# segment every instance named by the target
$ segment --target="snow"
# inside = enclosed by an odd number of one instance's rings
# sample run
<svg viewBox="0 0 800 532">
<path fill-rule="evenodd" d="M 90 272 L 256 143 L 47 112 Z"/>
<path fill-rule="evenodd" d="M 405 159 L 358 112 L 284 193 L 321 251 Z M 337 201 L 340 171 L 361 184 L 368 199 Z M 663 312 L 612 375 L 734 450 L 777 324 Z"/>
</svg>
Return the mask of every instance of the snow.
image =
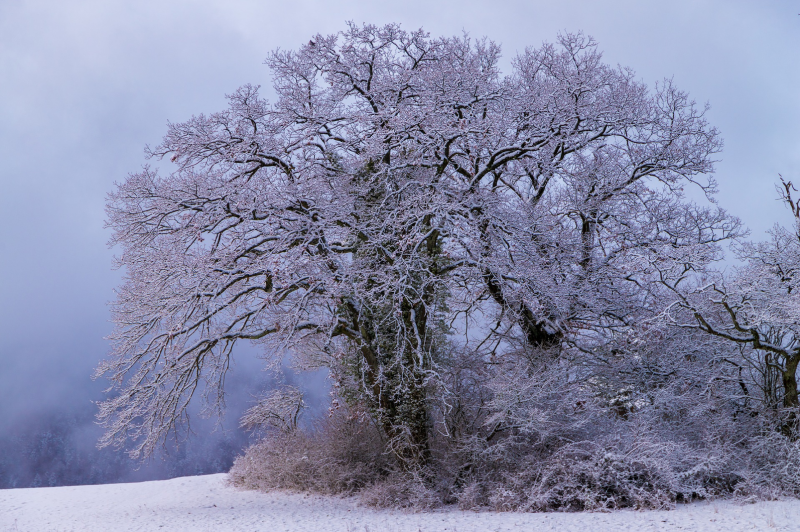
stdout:
<svg viewBox="0 0 800 532">
<path fill-rule="evenodd" d="M 265 493 L 239 490 L 228 485 L 226 473 L 149 482 L 86 486 L 0 490 L 0 531 L 24 532 L 109 531 L 234 531 L 297 532 L 310 531 L 351 532 L 438 532 L 543 531 L 584 532 L 693 530 L 734 532 L 747 530 L 782 531 L 796 530 L 800 519 L 800 500 L 787 500 L 741 504 L 730 502 L 703 502 L 682 506 L 672 511 L 621 511 L 609 513 L 549 513 L 531 514 L 457 511 L 453 509 L 421 513 L 375 510 L 359 507 L 356 500 L 281 492 Z"/>
</svg>

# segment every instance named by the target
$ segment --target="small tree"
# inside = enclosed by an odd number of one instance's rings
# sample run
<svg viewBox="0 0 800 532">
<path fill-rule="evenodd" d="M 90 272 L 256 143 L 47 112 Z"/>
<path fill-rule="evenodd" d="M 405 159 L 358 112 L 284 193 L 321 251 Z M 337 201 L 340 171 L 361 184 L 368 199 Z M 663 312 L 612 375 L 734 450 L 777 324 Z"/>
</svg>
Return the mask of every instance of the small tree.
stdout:
<svg viewBox="0 0 800 532">
<path fill-rule="evenodd" d="M 746 348 L 744 360 L 750 363 L 759 374 L 754 384 L 761 389 L 763 400 L 771 407 L 782 406 L 787 410 L 792 420 L 796 419 L 800 398 L 798 394 L 797 371 L 800 360 L 800 305 L 798 285 L 800 268 L 800 200 L 793 197 L 792 192 L 796 190 L 791 183 L 782 179 L 778 191 L 783 202 L 790 210 L 795 220 L 789 229 L 776 224 L 770 232 L 771 240 L 756 243 L 744 242 L 735 250 L 738 257 L 743 263 L 728 280 L 718 275 L 708 282 L 684 288 L 677 283 L 669 285 L 679 297 L 668 313 L 673 322 L 687 328 L 696 328 Z M 793 422 L 783 428 L 789 430 Z"/>
<path fill-rule="evenodd" d="M 719 255 L 715 243 L 736 234 L 739 223 L 720 210 L 694 206 L 682 199 L 682 186 L 692 183 L 713 194 L 714 181 L 698 179 L 712 170 L 712 157 L 722 144 L 689 98 L 666 81 L 651 92 L 628 70 L 604 65 L 592 39 L 571 34 L 515 57 L 511 75 L 498 72 L 499 46 L 467 37 L 431 39 L 421 30 L 351 25 L 347 31 L 331 36 L 317 35 L 297 52 L 275 51 L 267 61 L 275 75 L 276 102 L 269 106 L 250 85 L 229 96 L 229 110 L 170 126 L 164 142 L 147 154 L 176 164 L 165 177 L 149 167 L 129 176 L 109 197 L 108 218 L 126 275 L 112 310 L 116 325 L 111 356 L 97 371 L 115 381 L 119 393 L 101 404 L 100 417 L 108 429 L 103 444 L 137 441 L 133 454 L 148 453 L 179 420 L 202 380 L 211 404 L 220 407 L 233 345 L 243 340 L 260 342 L 268 355 L 291 352 L 306 366 L 329 367 L 342 395 L 373 417 L 402 463 L 414 468 L 428 457 L 430 390 L 455 342 L 482 357 L 500 356 L 512 348 L 555 356 L 566 346 L 575 354 L 590 353 L 611 334 L 661 310 L 655 289 L 664 261 L 677 265 L 705 264 Z"/>
</svg>

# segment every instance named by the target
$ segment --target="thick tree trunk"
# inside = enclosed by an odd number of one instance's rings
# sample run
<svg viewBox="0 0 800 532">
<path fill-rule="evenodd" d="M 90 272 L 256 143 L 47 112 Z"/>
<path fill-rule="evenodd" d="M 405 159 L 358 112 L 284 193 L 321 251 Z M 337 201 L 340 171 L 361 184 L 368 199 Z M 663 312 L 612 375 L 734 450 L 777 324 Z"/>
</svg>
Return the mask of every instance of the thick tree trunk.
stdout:
<svg viewBox="0 0 800 532">
<path fill-rule="evenodd" d="M 430 346 L 427 311 L 424 303 L 433 295 L 425 292 L 422 301 L 413 302 L 405 299 L 401 306 L 401 310 L 403 334 L 399 335 L 403 342 L 402 349 L 402 367 L 405 375 L 398 375 L 395 385 L 385 390 L 389 397 L 390 408 L 387 413 L 387 432 L 394 444 L 394 450 L 404 467 L 412 469 L 424 466 L 429 457 L 428 429 L 429 429 L 427 392 L 425 384 L 425 369 L 429 366 Z"/>
<path fill-rule="evenodd" d="M 781 427 L 781 432 L 785 435 L 794 439 L 798 438 L 798 430 L 800 427 L 798 416 L 798 408 L 800 408 L 800 399 L 798 396 L 797 369 L 800 362 L 800 353 L 795 353 L 786 359 L 786 363 L 782 373 L 782 381 L 784 394 L 783 399 L 783 406 L 789 412 L 786 421 Z"/>
<path fill-rule="evenodd" d="M 397 456 L 403 468 L 410 470 L 424 466 L 429 457 L 429 429 L 427 392 L 425 384 L 424 361 L 414 359 L 425 345 L 419 346 L 418 342 L 426 342 L 427 318 L 421 304 L 412 312 L 412 306 L 404 306 L 402 311 L 404 324 L 410 329 L 412 320 L 421 333 L 420 337 L 406 334 L 407 339 L 399 365 L 388 359 L 383 359 L 376 346 L 381 340 L 374 327 L 373 320 L 359 314 L 354 305 L 348 305 L 346 309 L 349 315 L 352 329 L 361 333 L 357 339 L 358 349 L 365 367 L 365 379 L 377 421 L 389 443 L 392 452 Z M 393 350 L 388 356 L 397 355 Z"/>
<path fill-rule="evenodd" d="M 786 366 L 783 370 L 783 406 L 787 408 L 792 408 L 797 409 L 800 405 L 800 400 L 797 393 L 797 367 L 800 362 L 800 353 L 796 353 L 786 359 Z"/>
<path fill-rule="evenodd" d="M 400 461 L 402 468 L 409 470 L 418 469 L 427 463 L 430 453 L 428 427 L 427 396 L 422 375 L 415 374 L 412 379 L 405 380 L 400 391 L 394 386 L 384 388 L 380 399 L 382 428 L 390 443 L 391 449 Z"/>
</svg>

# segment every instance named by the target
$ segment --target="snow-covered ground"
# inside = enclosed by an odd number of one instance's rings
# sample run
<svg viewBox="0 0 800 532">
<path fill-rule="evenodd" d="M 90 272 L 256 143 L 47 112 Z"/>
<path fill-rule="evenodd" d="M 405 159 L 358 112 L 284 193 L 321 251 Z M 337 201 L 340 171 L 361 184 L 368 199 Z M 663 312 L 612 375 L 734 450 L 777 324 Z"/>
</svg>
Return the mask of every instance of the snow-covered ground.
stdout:
<svg viewBox="0 0 800 532">
<path fill-rule="evenodd" d="M 757 530 L 800 531 L 800 501 L 794 500 L 740 504 L 728 502 L 696 503 L 670 511 L 623 511 L 610 513 L 558 514 L 479 513 L 450 510 L 421 513 L 370 510 L 357 506 L 356 500 L 285 493 L 260 493 L 235 489 L 227 485 L 225 473 L 150 482 L 88 486 L 0 490 L 0 531 L 59 531 L 233 531 L 298 532 L 302 531 L 359 532 L 425 532 L 556 531 L 603 532 L 669 530 L 722 531 L 729 532 Z"/>
</svg>

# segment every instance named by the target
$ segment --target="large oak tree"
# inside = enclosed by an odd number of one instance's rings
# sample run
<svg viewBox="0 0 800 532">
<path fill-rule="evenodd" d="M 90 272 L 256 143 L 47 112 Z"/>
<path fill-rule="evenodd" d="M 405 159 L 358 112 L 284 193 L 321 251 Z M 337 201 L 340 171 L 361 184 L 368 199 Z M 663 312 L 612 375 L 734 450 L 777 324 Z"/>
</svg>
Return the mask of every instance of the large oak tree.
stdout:
<svg viewBox="0 0 800 532">
<path fill-rule="evenodd" d="M 171 162 L 163 173 L 149 167 L 129 176 L 110 196 L 107 217 L 126 277 L 114 306 L 113 352 L 97 371 L 116 382 L 116 393 L 101 405 L 100 416 L 108 428 L 105 444 L 135 440 L 134 453 L 149 452 L 180 419 L 201 382 L 213 405 L 219 401 L 235 343 L 256 340 L 273 359 L 290 352 L 306 365 L 329 367 L 343 397 L 364 405 L 404 464 L 425 461 L 429 430 L 429 390 L 452 346 L 460 342 L 490 358 L 514 347 L 554 358 L 564 349 L 587 353 L 615 332 L 661 309 L 656 287 L 664 275 L 679 276 L 720 256 L 715 243 L 736 233 L 739 224 L 717 208 L 696 206 L 683 198 L 682 187 L 695 184 L 711 195 L 715 186 L 708 176 L 722 143 L 697 106 L 668 80 L 650 90 L 629 70 L 604 64 L 592 40 L 581 35 L 561 35 L 557 44 L 528 49 L 513 59 L 510 74 L 499 72 L 500 48 L 492 42 L 461 37 L 431 39 L 424 31 L 407 32 L 396 26 L 353 26 L 331 37 L 318 35 L 296 51 L 276 51 L 266 61 L 274 73 L 276 101 L 270 104 L 249 84 L 232 93 L 226 111 L 170 125 L 165 139 L 147 154 Z"/>
</svg>

